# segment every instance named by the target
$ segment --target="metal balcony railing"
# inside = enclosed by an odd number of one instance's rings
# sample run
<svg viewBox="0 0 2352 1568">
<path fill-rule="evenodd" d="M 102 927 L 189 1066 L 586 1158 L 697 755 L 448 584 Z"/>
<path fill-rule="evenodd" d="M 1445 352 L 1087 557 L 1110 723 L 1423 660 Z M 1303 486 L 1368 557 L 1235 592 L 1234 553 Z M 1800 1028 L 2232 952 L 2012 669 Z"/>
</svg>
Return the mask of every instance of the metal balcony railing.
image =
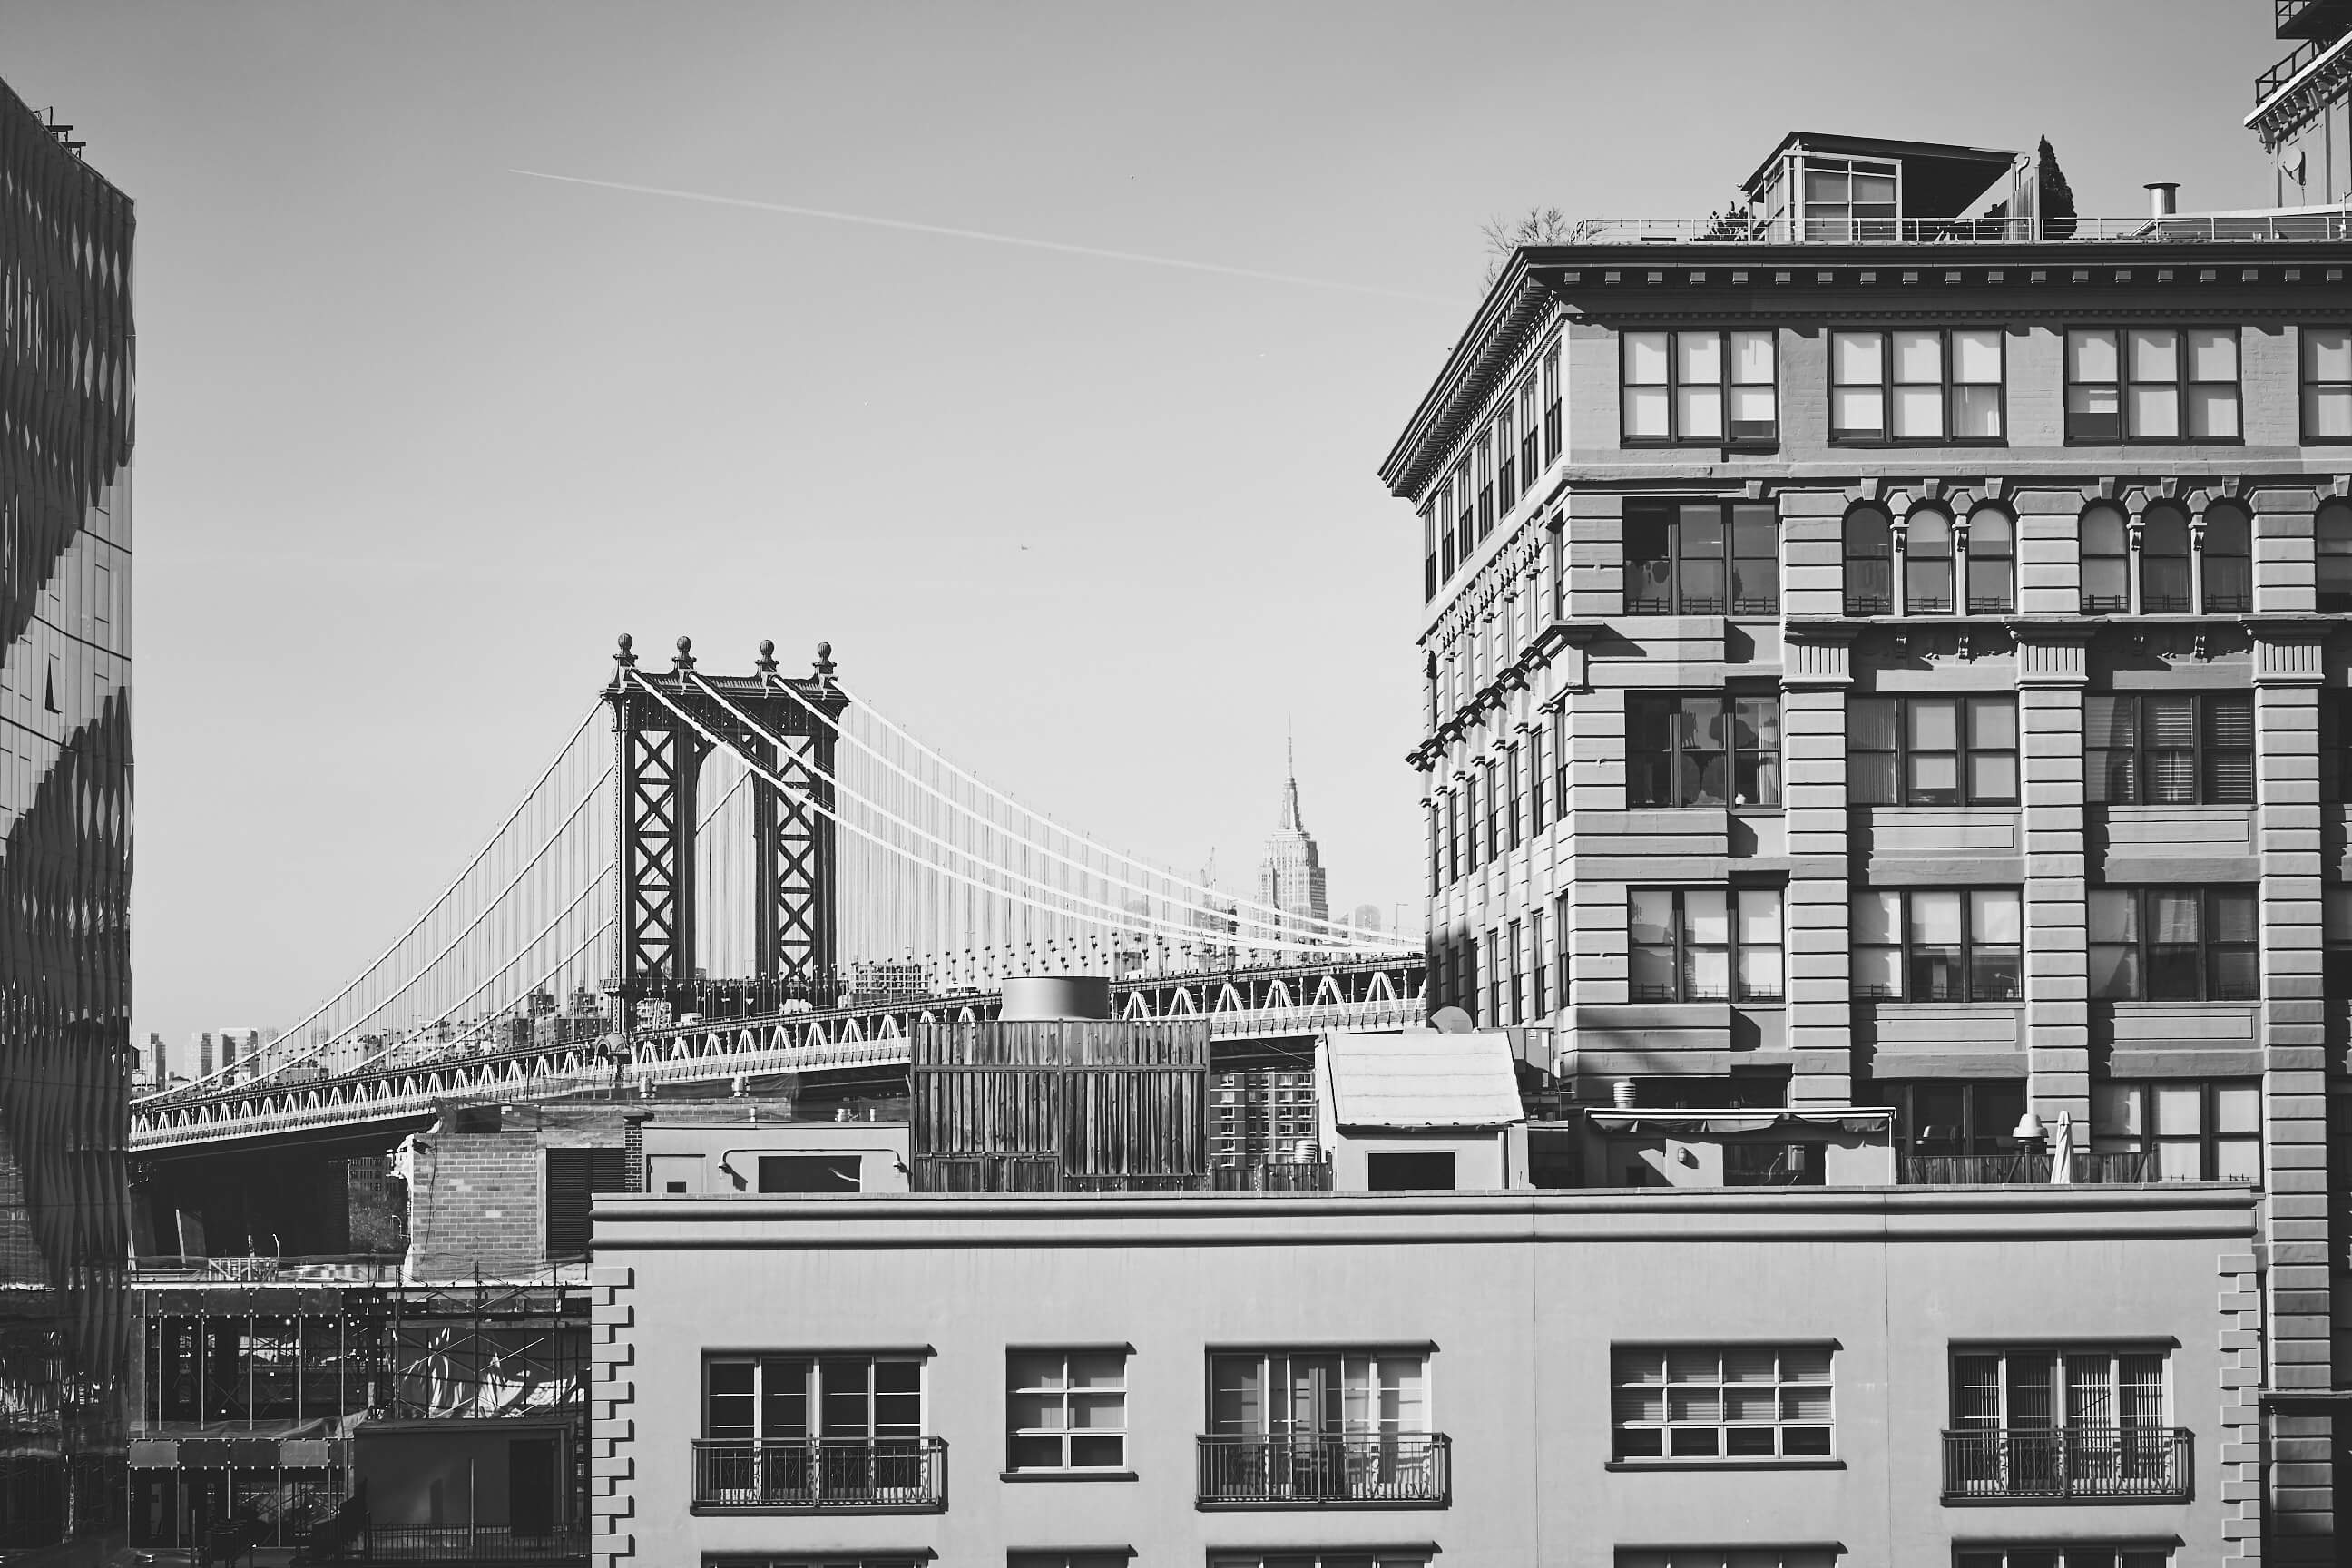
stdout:
<svg viewBox="0 0 2352 1568">
<path fill-rule="evenodd" d="M 1444 1506 L 1450 1498 L 1450 1440 L 1445 1435 L 1397 1433 L 1339 1435 L 1203 1435 L 1199 1437 L 1199 1502 L 1204 1507 L 1242 1508 L 1299 1505 L 1359 1506 Z"/>
<path fill-rule="evenodd" d="M 1945 1431 L 1943 1499 L 1945 1502 L 2031 1499 L 2095 1500 L 2187 1500 L 2191 1476 L 2191 1432 L 2182 1427 L 2079 1425 L 2063 1427 L 1954 1430 Z"/>
<path fill-rule="evenodd" d="M 2053 1177 L 2052 1156 L 2046 1150 L 2038 1149 L 1979 1154 L 1907 1153 L 1899 1158 L 1899 1178 L 1903 1184 L 1993 1185 L 2050 1184 Z M 2147 1155 L 2141 1152 L 2077 1152 L 2073 1155 L 2072 1181 L 2080 1184 L 2139 1184 L 2149 1181 Z"/>
<path fill-rule="evenodd" d="M 537 1532 L 520 1531 L 509 1525 L 376 1525 L 364 1531 L 359 1559 L 365 1562 L 479 1563 L 585 1563 L 590 1551 L 586 1529 Z"/>
<path fill-rule="evenodd" d="M 928 1511 L 945 1507 L 946 1443 L 940 1437 L 904 1438 L 813 1438 L 694 1441 L 693 1505 L 703 1510 L 792 1509 L 830 1511 Z"/>
</svg>

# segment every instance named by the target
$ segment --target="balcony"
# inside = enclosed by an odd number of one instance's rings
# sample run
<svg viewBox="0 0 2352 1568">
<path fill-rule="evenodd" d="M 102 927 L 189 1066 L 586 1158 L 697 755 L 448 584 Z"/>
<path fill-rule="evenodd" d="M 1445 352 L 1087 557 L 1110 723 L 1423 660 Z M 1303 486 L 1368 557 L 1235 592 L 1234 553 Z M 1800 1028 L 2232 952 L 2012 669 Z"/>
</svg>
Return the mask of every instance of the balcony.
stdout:
<svg viewBox="0 0 2352 1568">
<path fill-rule="evenodd" d="M 806 1438 L 695 1441 L 692 1504 L 695 1511 L 919 1512 L 941 1510 L 946 1500 L 946 1443 L 940 1437 L 902 1438 Z"/>
<path fill-rule="evenodd" d="M 1902 1184 L 1973 1185 L 2047 1184 L 2053 1183 L 2053 1155 L 2046 1147 L 1975 1154 L 1903 1154 L 1897 1162 Z M 2149 1181 L 2147 1155 L 2141 1152 L 2074 1152 L 2070 1179 L 2074 1184 L 2141 1184 Z"/>
<path fill-rule="evenodd" d="M 1450 1500 L 1450 1440 L 1445 1435 L 1401 1433 L 1317 1436 L 1205 1435 L 1199 1436 L 1199 1507 L 1205 1510 L 1327 1507 L 1444 1508 Z"/>
<path fill-rule="evenodd" d="M 2192 1435 L 2185 1427 L 2080 1426 L 1944 1432 L 1943 1500 L 1946 1504 L 2027 1500 L 2077 1501 L 2186 1501 L 2189 1495 Z"/>
</svg>

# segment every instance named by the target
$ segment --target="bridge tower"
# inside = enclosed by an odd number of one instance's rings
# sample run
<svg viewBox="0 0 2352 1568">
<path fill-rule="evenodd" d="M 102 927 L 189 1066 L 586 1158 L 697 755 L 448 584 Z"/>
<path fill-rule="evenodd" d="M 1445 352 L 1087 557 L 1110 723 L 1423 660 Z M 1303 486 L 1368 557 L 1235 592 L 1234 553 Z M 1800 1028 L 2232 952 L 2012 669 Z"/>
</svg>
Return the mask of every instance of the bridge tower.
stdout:
<svg viewBox="0 0 2352 1568">
<path fill-rule="evenodd" d="M 751 676 L 709 675 L 697 670 L 689 637 L 680 637 L 668 674 L 638 669 L 631 637 L 623 634 L 604 697 L 614 717 L 617 779 L 614 978 L 624 992 L 692 981 L 697 964 L 695 859 L 698 779 L 711 743 L 646 687 L 650 687 L 714 735 L 726 737 L 794 788 L 782 790 L 754 776 L 758 907 L 763 912 L 755 944 L 755 978 L 818 982 L 836 963 L 835 830 L 829 816 L 837 720 L 848 700 L 835 681 L 829 643 L 818 643 L 811 677 L 781 677 L 772 641 L 762 640 Z M 781 749 L 748 729 L 705 686 L 786 744 Z"/>
</svg>

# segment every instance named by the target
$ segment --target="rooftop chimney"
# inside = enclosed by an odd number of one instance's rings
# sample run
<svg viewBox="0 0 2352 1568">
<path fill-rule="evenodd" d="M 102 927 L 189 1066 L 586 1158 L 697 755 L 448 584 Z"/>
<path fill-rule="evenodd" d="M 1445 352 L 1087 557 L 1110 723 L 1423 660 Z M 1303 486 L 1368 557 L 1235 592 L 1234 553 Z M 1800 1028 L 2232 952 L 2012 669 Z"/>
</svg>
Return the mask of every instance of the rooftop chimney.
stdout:
<svg viewBox="0 0 2352 1568">
<path fill-rule="evenodd" d="M 2167 182 L 2147 183 L 2145 187 L 2150 193 L 2150 215 L 2152 218 L 2163 218 L 2174 216 L 2177 209 L 2178 183 Z"/>
</svg>

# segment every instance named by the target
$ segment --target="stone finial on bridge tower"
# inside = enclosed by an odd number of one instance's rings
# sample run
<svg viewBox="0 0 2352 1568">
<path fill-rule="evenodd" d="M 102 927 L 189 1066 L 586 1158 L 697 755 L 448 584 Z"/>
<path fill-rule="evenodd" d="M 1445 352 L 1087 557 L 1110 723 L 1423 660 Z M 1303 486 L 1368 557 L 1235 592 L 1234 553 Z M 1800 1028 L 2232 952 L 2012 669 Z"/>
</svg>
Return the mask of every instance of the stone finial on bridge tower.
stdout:
<svg viewBox="0 0 2352 1568">
<path fill-rule="evenodd" d="M 836 667 L 831 658 L 832 650 L 829 641 L 820 641 L 816 646 L 816 658 L 812 665 L 816 679 L 822 685 L 829 688 Z"/>
<path fill-rule="evenodd" d="M 772 681 L 780 666 L 774 657 L 774 644 L 772 639 L 762 638 L 758 646 L 758 657 L 755 660 L 755 666 L 763 682 Z"/>
<path fill-rule="evenodd" d="M 676 641 L 676 652 L 673 658 L 674 673 L 682 674 L 694 668 L 696 662 L 691 651 L 692 645 L 690 637 L 681 635 Z"/>
<path fill-rule="evenodd" d="M 633 651 L 633 637 L 625 631 L 617 637 L 617 650 L 614 656 L 616 665 L 625 669 L 635 668 L 637 658 Z"/>
</svg>

